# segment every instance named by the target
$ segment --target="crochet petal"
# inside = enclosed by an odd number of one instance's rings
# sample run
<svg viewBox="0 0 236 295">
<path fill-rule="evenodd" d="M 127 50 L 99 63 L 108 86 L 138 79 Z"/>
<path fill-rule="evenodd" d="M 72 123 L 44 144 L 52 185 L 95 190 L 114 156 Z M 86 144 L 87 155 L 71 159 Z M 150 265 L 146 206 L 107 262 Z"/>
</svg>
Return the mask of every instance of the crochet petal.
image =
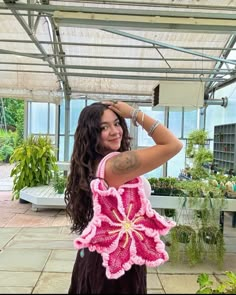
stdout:
<svg viewBox="0 0 236 295">
<path fill-rule="evenodd" d="M 117 278 L 124 274 L 124 270 L 129 270 L 131 267 L 131 259 L 130 250 L 131 240 L 130 236 L 127 240 L 127 235 L 124 233 L 120 239 L 119 243 L 115 250 L 111 253 L 110 254 L 104 253 L 102 253 L 103 260 L 103 264 L 106 268 L 106 274 L 108 278 Z"/>
<path fill-rule="evenodd" d="M 152 217 L 148 217 L 145 213 L 143 216 L 143 218 L 137 218 L 137 222 L 135 223 L 137 228 L 138 229 L 143 230 L 145 229 L 150 230 L 157 231 L 160 233 L 158 234 L 165 235 L 174 225 L 175 227 L 175 222 L 171 221 L 170 221 L 159 215 L 155 214 L 156 213 L 155 211 Z"/>
<path fill-rule="evenodd" d="M 91 239 L 90 244 L 92 248 L 91 249 L 95 247 L 97 251 L 97 252 L 101 253 L 104 251 L 109 253 L 111 251 L 116 247 L 119 241 L 119 235 L 121 227 L 119 226 L 113 226 L 107 222 L 102 222 L 101 227 L 97 227 L 96 231 L 96 235 Z"/>
<path fill-rule="evenodd" d="M 124 218 L 120 211 L 119 213 L 118 207 L 119 208 L 118 204 L 118 200 L 117 196 L 112 195 L 106 196 L 96 195 L 96 201 L 99 203 L 100 207 L 100 214 L 104 215 L 109 217 L 111 221 L 116 222 L 118 222 L 118 220 L 122 221 Z M 115 215 L 114 213 L 115 211 Z M 95 213 L 96 215 L 96 212 Z"/>
<path fill-rule="evenodd" d="M 106 221 L 102 221 L 101 226 L 97 227 L 93 224 L 89 226 L 90 231 L 86 231 L 82 233 L 79 237 L 74 240 L 74 244 L 75 248 L 80 249 L 88 246 L 91 251 L 97 250 L 100 254 L 103 250 L 107 252 L 112 251 L 117 246 L 119 238 L 120 226 L 114 226 L 110 224 L 110 223 Z"/>
<path fill-rule="evenodd" d="M 164 250 L 165 246 L 163 242 L 157 237 L 150 237 L 146 235 L 144 240 L 140 239 L 138 235 L 134 232 L 133 231 L 133 236 L 135 240 L 136 250 L 136 257 L 133 257 L 135 263 L 145 263 L 150 266 L 157 266 L 169 259 L 167 252 Z"/>
<path fill-rule="evenodd" d="M 125 215 L 128 216 L 129 219 L 132 220 L 137 212 L 139 212 L 142 206 L 141 199 L 138 197 L 137 197 L 139 193 L 139 189 L 137 187 L 135 188 L 129 188 L 131 187 L 124 189 L 121 196 L 123 205 L 125 211 Z"/>
</svg>

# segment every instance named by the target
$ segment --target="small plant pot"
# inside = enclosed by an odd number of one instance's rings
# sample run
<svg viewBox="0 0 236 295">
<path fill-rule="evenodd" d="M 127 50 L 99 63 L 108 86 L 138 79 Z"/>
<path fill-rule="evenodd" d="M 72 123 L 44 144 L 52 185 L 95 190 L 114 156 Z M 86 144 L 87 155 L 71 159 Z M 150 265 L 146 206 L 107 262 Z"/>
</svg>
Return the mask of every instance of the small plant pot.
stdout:
<svg viewBox="0 0 236 295">
<path fill-rule="evenodd" d="M 64 194 L 65 187 L 64 189 L 64 187 L 56 190 L 55 191 L 59 194 Z"/>
<path fill-rule="evenodd" d="M 165 188 L 155 188 L 154 191 L 155 195 L 167 196 L 171 195 L 171 189 Z"/>
<path fill-rule="evenodd" d="M 166 217 L 175 217 L 176 215 L 176 210 L 174 209 L 164 209 L 164 213 Z"/>
<path fill-rule="evenodd" d="M 172 229 L 175 231 L 176 237 L 178 241 L 178 242 L 183 243 L 189 243 L 193 236 L 196 236 L 196 232 L 195 231 L 191 226 L 185 225 L 179 225 Z"/>
<path fill-rule="evenodd" d="M 206 209 L 202 209 L 204 210 L 196 210 L 196 216 L 201 219 L 206 219 L 207 217 L 208 215 L 209 217 L 209 211 Z"/>
<path fill-rule="evenodd" d="M 200 229 L 198 234 L 199 236 L 205 243 L 210 244 L 212 245 L 217 243 L 218 238 L 220 238 L 220 231 L 217 227 L 213 226 L 208 226 L 210 227 L 203 227 Z"/>
</svg>

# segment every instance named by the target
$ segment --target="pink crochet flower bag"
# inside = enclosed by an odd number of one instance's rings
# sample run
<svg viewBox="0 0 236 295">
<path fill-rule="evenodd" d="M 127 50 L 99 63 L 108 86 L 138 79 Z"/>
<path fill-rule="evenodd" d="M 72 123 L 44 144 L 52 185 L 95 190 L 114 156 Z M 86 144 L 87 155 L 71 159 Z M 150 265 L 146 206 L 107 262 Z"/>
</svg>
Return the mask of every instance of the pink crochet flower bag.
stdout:
<svg viewBox="0 0 236 295">
<path fill-rule="evenodd" d="M 110 279 L 116 279 L 123 275 L 134 264 L 141 265 L 145 264 L 150 267 L 156 267 L 168 260 L 168 255 L 165 249 L 165 245 L 160 239 L 160 235 L 165 235 L 176 223 L 166 219 L 162 216 L 152 209 L 149 199 L 145 196 L 142 177 L 138 177 L 121 186 L 117 189 L 113 187 L 107 188 L 104 184 L 104 170 L 106 160 L 119 153 L 114 151 L 103 158 L 98 167 L 97 174 L 97 178 L 91 181 L 91 188 L 93 195 L 93 205 L 94 215 L 92 219 L 79 237 L 75 239 L 74 245 L 78 250 L 86 247 L 91 251 L 96 251 L 101 254 L 103 261 L 103 265 L 106 269 L 106 276 Z"/>
</svg>

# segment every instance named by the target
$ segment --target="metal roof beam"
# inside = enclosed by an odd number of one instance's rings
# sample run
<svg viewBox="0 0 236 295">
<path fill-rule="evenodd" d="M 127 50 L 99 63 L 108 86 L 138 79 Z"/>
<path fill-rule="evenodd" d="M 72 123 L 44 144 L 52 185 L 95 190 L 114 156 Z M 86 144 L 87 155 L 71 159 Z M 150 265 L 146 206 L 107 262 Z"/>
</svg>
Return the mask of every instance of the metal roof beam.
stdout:
<svg viewBox="0 0 236 295">
<path fill-rule="evenodd" d="M 133 7 L 136 6 L 158 7 L 174 8 L 181 9 L 194 9 L 198 10 L 200 9 L 217 11 L 215 10 L 221 10 L 232 11 L 236 10 L 236 7 L 228 5 L 229 6 L 211 5 L 204 5 L 198 2 L 197 4 L 192 4 L 188 3 L 186 4 L 176 3 L 172 1 L 171 3 L 159 3 L 142 0 L 136 0 L 131 1 L 123 0 L 101 0 L 103 1 L 97 0 L 80 0 L 80 3 L 88 3 L 104 5 L 104 4 L 109 5 L 124 5 L 128 6 L 129 5 Z M 65 0 L 56 0 L 59 2 L 68 2 Z"/>
<path fill-rule="evenodd" d="M 144 75 L 146 76 L 132 75 L 125 75 L 105 74 L 101 74 L 81 73 L 66 73 L 63 75 L 70 76 L 84 77 L 99 78 L 118 79 L 124 79 L 143 80 L 151 80 L 156 81 L 160 80 L 165 81 L 167 80 L 172 81 L 204 81 L 204 82 L 209 81 L 213 81 L 222 82 L 226 80 L 222 78 L 214 78 L 202 77 L 198 78 L 190 77 L 192 78 L 184 77 L 177 77 L 157 76 L 150 76 Z"/>
<path fill-rule="evenodd" d="M 45 57 L 41 54 L 24 53 L 22 52 L 12 51 L 8 50 L 0 49 L 0 54 L 6 54 L 13 55 L 24 56 L 26 57 L 38 59 L 45 60 Z"/>
<path fill-rule="evenodd" d="M 200 69 L 186 68 L 159 68 L 151 67 L 153 68 L 147 67 L 125 67 L 103 66 L 97 66 L 77 65 L 54 65 L 58 68 L 77 69 L 101 71 L 111 71 L 134 72 L 161 73 L 165 73 L 186 74 L 210 74 L 212 73 L 225 75 L 229 74 L 236 73 L 236 71 L 232 69 L 233 70 L 206 69 L 198 68 Z"/>
<path fill-rule="evenodd" d="M 49 66 L 53 69 L 55 74 L 57 75 L 58 79 L 64 82 L 64 77 L 60 74 L 55 66 L 51 61 L 47 54 L 47 53 L 34 34 L 26 22 L 23 17 L 19 16 L 17 11 L 15 9 L 11 9 L 12 12 L 15 17 L 21 25 L 30 38 L 38 49 L 42 54 L 44 58 L 44 60 L 48 62 Z M 11 6 L 10 4 L 9 6 Z"/>
<path fill-rule="evenodd" d="M 173 31 L 188 32 L 192 31 L 197 32 L 211 33 L 214 32 L 218 34 L 220 33 L 229 34 L 235 33 L 236 29 L 236 15 L 227 15 L 225 17 L 220 17 L 216 14 L 214 14 L 214 18 L 208 14 L 201 17 L 191 16 L 191 13 L 186 13 L 186 15 L 180 16 L 175 12 L 173 13 L 169 11 L 167 16 L 160 16 L 160 12 L 155 15 L 139 15 L 125 14 L 121 15 L 114 13 L 98 13 L 94 12 L 90 13 L 78 12 L 69 12 L 55 11 L 53 16 L 57 25 L 62 26 L 75 26 L 91 28 L 104 28 L 108 27 L 129 30 L 167 31 Z"/>
<path fill-rule="evenodd" d="M 231 52 L 231 48 L 235 46 L 236 42 L 236 36 L 234 35 L 232 35 L 225 47 L 225 49 L 226 50 L 222 51 L 222 56 L 226 59 L 230 53 Z M 214 87 L 212 82 L 207 82 L 205 86 L 206 88 L 206 92 L 211 90 L 212 92 L 214 88 L 217 88 L 217 85 L 214 85 Z M 216 63 L 215 68 L 216 69 L 221 69 L 223 65 L 223 63 L 219 61 L 219 62 Z M 234 78 L 230 78 L 232 84 L 234 82 Z M 214 74 L 210 76 L 214 77 Z M 229 81 L 227 81 L 227 84 L 229 84 Z M 219 85 L 221 88 L 222 86 L 221 84 L 221 86 Z"/>
<path fill-rule="evenodd" d="M 151 76 L 137 75 L 139 76 L 133 75 L 120 75 L 112 74 L 90 73 L 83 73 L 63 72 L 60 74 L 66 77 L 72 76 L 85 77 L 98 78 L 123 79 L 144 80 L 164 80 L 176 81 L 202 81 L 206 82 L 208 81 L 223 82 L 228 80 L 226 79 L 225 79 L 221 77 L 201 77 L 203 76 L 197 77 L 184 77 L 174 76 L 176 77 L 170 76 L 159 76 Z M 0 69 L 0 72 L 10 72 L 25 73 L 50 74 L 54 74 L 54 72 L 52 71 L 29 70 L 17 69 Z M 181 73 L 184 74 L 186 73 Z M 200 73 L 195 73 L 198 74 Z"/>
<path fill-rule="evenodd" d="M 41 41 L 40 39 L 40 44 L 55 45 L 62 44 L 60 45 L 77 46 L 100 47 L 107 47 L 122 48 L 126 48 L 149 49 L 153 49 L 153 46 L 149 45 L 141 45 L 111 44 L 91 43 L 71 42 L 65 42 Z M 229 50 L 236 51 L 236 48 L 214 47 L 204 47 L 188 46 L 184 46 L 181 48 L 187 49 L 202 50 L 200 51 L 206 50 L 217 51 L 222 50 L 222 51 L 226 50 L 228 51 Z M 20 40 L 4 39 L 0 39 L 0 42 L 13 43 L 23 43 L 30 44 L 33 42 L 30 40 Z M 171 49 L 169 48 L 165 48 L 161 46 L 156 45 L 155 48 L 166 50 L 164 49 Z"/>
<path fill-rule="evenodd" d="M 108 32 L 122 36 L 133 39 L 148 43 L 152 44 L 155 48 L 155 45 L 157 45 L 168 48 L 178 51 L 187 53 L 193 55 L 207 58 L 211 60 L 219 61 L 227 63 L 236 65 L 236 61 L 231 61 L 221 58 L 217 57 L 191 50 L 188 50 L 181 47 L 179 47 L 165 43 L 157 41 L 156 41 L 142 37 L 132 34 L 125 32 L 112 29 L 104 29 L 104 31 Z"/>
<path fill-rule="evenodd" d="M 35 11 L 49 13 L 53 13 L 57 11 L 68 13 L 75 13 L 80 12 L 85 13 L 106 14 L 138 16 L 150 16 L 173 17 L 201 18 L 208 19 L 235 19 L 236 16 L 230 12 L 236 10 L 236 7 L 230 5 L 227 10 L 231 13 L 217 13 L 215 8 L 213 13 L 211 12 L 200 12 L 198 7 L 198 11 L 193 11 L 188 9 L 184 11 L 168 10 L 155 10 L 133 9 L 133 3 L 132 5 L 132 9 L 125 9 L 114 7 L 110 8 L 104 7 L 88 7 L 84 6 L 62 5 L 45 5 L 41 4 L 9 3 L 8 4 L 0 3 L 0 9 L 5 10 L 9 8 L 12 9 L 27 11 Z M 172 2 L 168 7 L 172 8 L 173 4 Z M 208 7 L 213 7 L 212 5 Z M 220 7 L 223 8 L 223 6 Z"/>
</svg>

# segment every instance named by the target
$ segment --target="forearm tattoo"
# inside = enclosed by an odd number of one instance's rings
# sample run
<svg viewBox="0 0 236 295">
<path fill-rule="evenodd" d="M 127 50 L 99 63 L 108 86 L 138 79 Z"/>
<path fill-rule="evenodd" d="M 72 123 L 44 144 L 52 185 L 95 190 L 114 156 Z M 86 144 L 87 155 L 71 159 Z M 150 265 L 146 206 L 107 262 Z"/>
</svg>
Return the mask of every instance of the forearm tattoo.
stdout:
<svg viewBox="0 0 236 295">
<path fill-rule="evenodd" d="M 113 173 L 118 174 L 123 174 L 124 172 L 128 172 L 136 169 L 140 167 L 140 162 L 138 159 L 137 155 L 133 152 L 126 152 L 119 155 L 114 159 L 112 159 L 112 169 Z"/>
</svg>

